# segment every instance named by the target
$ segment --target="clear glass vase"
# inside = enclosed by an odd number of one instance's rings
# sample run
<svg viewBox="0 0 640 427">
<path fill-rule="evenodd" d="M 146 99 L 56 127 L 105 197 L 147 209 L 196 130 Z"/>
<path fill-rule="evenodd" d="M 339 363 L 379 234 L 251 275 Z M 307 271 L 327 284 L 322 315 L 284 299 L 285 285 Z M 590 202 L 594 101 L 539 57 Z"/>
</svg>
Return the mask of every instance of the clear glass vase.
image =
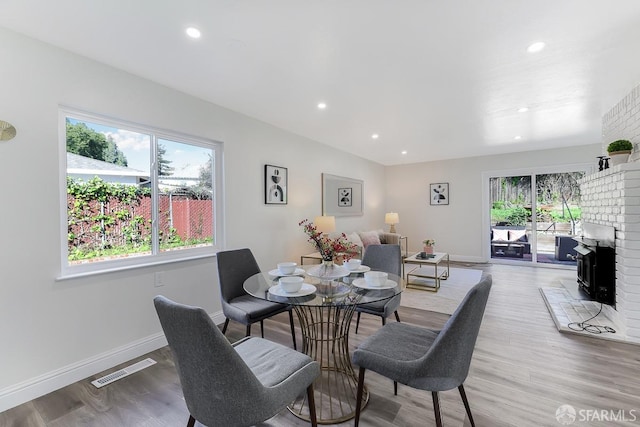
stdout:
<svg viewBox="0 0 640 427">
<path fill-rule="evenodd" d="M 330 259 L 323 259 L 321 264 L 316 265 L 307 269 L 307 275 L 318 278 L 322 280 L 329 280 L 341 278 L 349 275 L 349 271 L 346 267 L 338 265 L 334 263 L 334 258 Z"/>
</svg>

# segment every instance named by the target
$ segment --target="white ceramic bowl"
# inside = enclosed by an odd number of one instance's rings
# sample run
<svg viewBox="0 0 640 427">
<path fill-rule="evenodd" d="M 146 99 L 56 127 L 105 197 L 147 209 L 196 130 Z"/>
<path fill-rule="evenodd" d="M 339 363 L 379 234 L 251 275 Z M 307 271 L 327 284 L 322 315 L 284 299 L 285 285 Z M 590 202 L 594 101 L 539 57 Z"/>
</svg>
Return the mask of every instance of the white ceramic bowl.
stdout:
<svg viewBox="0 0 640 427">
<path fill-rule="evenodd" d="M 361 265 L 361 260 L 359 259 L 351 259 L 346 262 L 346 264 L 347 268 L 351 271 L 357 270 Z"/>
<path fill-rule="evenodd" d="M 289 293 L 293 293 L 298 292 L 301 288 L 304 281 L 304 277 L 294 276 L 289 276 L 287 277 L 283 277 L 279 279 L 279 283 L 281 287 L 285 292 Z"/>
<path fill-rule="evenodd" d="M 297 264 L 294 262 L 282 262 L 277 264 L 278 270 L 281 274 L 292 274 L 295 272 Z"/>
<path fill-rule="evenodd" d="M 366 282 L 371 286 L 381 286 L 385 285 L 388 277 L 388 275 L 386 272 L 374 271 L 364 272 L 364 277 Z"/>
</svg>

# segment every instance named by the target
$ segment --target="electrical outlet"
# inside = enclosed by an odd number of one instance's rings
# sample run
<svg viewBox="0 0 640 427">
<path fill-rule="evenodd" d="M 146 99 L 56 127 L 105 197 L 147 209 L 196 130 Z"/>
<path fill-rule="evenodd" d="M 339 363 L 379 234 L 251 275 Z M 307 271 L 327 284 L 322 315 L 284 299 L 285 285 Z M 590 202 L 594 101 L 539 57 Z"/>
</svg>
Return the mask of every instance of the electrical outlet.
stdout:
<svg viewBox="0 0 640 427">
<path fill-rule="evenodd" d="M 164 286 L 163 277 L 164 273 L 162 272 L 155 272 L 155 276 L 154 285 L 156 287 L 160 287 Z"/>
</svg>

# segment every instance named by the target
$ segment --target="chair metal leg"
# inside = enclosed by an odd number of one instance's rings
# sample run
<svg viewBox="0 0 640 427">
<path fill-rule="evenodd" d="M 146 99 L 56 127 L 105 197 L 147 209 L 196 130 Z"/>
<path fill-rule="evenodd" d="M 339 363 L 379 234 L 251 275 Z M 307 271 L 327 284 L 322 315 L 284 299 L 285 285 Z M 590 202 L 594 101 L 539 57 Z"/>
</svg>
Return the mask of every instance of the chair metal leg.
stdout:
<svg viewBox="0 0 640 427">
<path fill-rule="evenodd" d="M 293 342 L 293 346 L 294 350 L 297 350 L 296 338 L 292 310 L 289 310 L 289 316 L 291 331 Z"/>
<path fill-rule="evenodd" d="M 227 317 L 223 326 L 222 332 L 224 336 L 225 332 L 226 334 L 226 330 L 227 328 L 229 323 L 229 319 Z"/>
<path fill-rule="evenodd" d="M 195 419 L 194 417 L 190 415 L 187 425 L 187 427 L 194 427 L 195 425 Z"/>
<path fill-rule="evenodd" d="M 475 425 L 471 412 L 470 408 L 464 388 L 462 384 L 458 387 L 461 396 L 468 416 L 472 427 L 475 427 Z"/>
<path fill-rule="evenodd" d="M 393 313 L 395 314 L 395 319 L 396 317 L 397 322 L 401 322 L 400 320 L 398 311 L 397 310 Z"/>
<path fill-rule="evenodd" d="M 246 335 L 244 336 L 250 336 L 251 332 L 251 324 L 247 324 L 246 329 Z"/>
<path fill-rule="evenodd" d="M 386 324 L 386 318 L 383 316 L 381 316 L 382 322 L 382 326 L 385 326 Z"/>
<path fill-rule="evenodd" d="M 359 333 L 358 332 L 358 329 L 361 313 L 362 312 L 358 312 L 357 315 L 356 325 L 355 334 Z"/>
<path fill-rule="evenodd" d="M 308 404 L 309 408 L 310 420 L 312 427 L 317 427 L 317 420 L 314 395 L 313 386 L 313 382 L 307 389 L 307 394 Z"/>
<path fill-rule="evenodd" d="M 261 338 L 264 338 L 264 327 L 263 320 L 260 321 L 261 334 Z"/>
<path fill-rule="evenodd" d="M 397 395 L 398 385 L 397 381 L 394 381 L 394 395 Z"/>
<path fill-rule="evenodd" d="M 365 368 L 361 367 L 359 369 L 359 377 L 357 390 L 356 405 L 356 410 L 354 427 L 358 427 L 359 423 L 360 414 L 362 405 L 362 401 L 364 386 Z"/>
<path fill-rule="evenodd" d="M 432 392 L 432 395 L 434 410 L 436 422 L 436 426 L 438 427 L 442 427 L 443 426 L 441 416 L 438 392 Z"/>
</svg>

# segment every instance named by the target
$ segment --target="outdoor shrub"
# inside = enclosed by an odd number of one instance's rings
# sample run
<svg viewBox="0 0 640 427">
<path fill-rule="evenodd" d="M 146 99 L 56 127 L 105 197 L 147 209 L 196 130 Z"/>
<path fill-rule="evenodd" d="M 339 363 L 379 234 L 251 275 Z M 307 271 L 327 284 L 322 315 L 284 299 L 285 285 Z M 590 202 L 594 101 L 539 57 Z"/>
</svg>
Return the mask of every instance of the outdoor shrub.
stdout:
<svg viewBox="0 0 640 427">
<path fill-rule="evenodd" d="M 523 206 L 518 206 L 511 209 L 509 213 L 505 219 L 509 225 L 522 226 L 526 225 L 527 220 L 529 215 L 527 210 Z"/>
</svg>

